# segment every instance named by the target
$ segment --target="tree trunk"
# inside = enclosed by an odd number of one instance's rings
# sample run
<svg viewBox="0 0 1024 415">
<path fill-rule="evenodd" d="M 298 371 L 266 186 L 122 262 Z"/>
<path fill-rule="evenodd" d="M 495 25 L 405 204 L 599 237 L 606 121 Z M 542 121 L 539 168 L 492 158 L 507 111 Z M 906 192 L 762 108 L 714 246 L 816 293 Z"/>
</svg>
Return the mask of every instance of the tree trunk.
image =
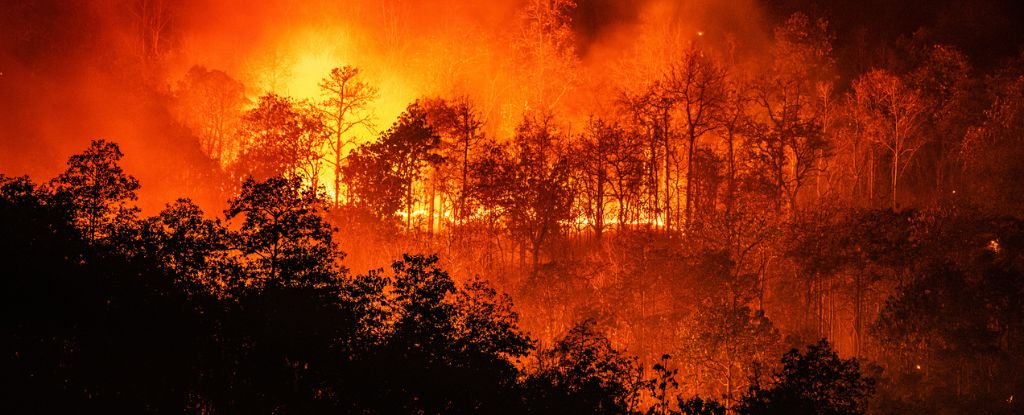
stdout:
<svg viewBox="0 0 1024 415">
<path fill-rule="evenodd" d="M 892 188 L 892 208 L 894 212 L 897 211 L 897 185 L 899 162 L 899 152 L 894 150 L 893 155 L 892 180 L 891 186 Z"/>
<path fill-rule="evenodd" d="M 595 240 L 601 241 L 604 227 L 604 180 L 605 182 L 603 160 L 599 160 L 598 164 L 597 181 L 596 185 L 595 216 L 594 220 Z"/>
<path fill-rule="evenodd" d="M 687 172 L 686 176 L 685 205 L 685 229 L 689 230 L 692 226 L 692 215 L 693 175 L 693 163 L 695 140 L 694 132 L 691 126 L 689 137 L 689 145 L 687 157 Z"/>
<path fill-rule="evenodd" d="M 436 187 L 436 169 L 432 169 L 432 175 L 429 200 L 428 215 L 428 236 L 432 238 L 434 234 L 435 217 Z"/>
<path fill-rule="evenodd" d="M 464 114 L 464 127 L 465 131 L 463 152 L 462 175 L 461 189 L 459 203 L 458 213 L 457 215 L 459 223 L 461 224 L 466 215 L 466 201 L 468 190 L 468 186 L 469 156 L 471 136 L 469 116 L 469 110 L 467 108 Z"/>
<path fill-rule="evenodd" d="M 668 233 L 671 229 L 671 183 L 670 179 L 671 153 L 671 146 L 670 139 L 668 115 L 666 109 L 664 117 L 663 137 L 665 152 L 664 176 L 665 192 L 664 206 L 665 210 L 665 217 L 664 230 Z"/>
<path fill-rule="evenodd" d="M 413 198 L 413 183 L 411 179 L 408 184 L 406 200 L 406 230 L 407 232 L 411 231 L 412 216 Z"/>
<path fill-rule="evenodd" d="M 334 163 L 334 204 L 335 208 L 340 207 L 341 179 L 341 161 L 342 141 L 339 135 L 335 143 L 334 154 L 335 158 Z"/>
<path fill-rule="evenodd" d="M 658 176 L 658 169 L 659 165 L 657 151 L 657 127 L 655 126 L 651 131 L 649 170 L 649 182 L 651 202 L 648 206 L 648 223 L 654 221 L 656 226 L 657 212 L 659 205 L 659 185 L 660 179 Z"/>
</svg>

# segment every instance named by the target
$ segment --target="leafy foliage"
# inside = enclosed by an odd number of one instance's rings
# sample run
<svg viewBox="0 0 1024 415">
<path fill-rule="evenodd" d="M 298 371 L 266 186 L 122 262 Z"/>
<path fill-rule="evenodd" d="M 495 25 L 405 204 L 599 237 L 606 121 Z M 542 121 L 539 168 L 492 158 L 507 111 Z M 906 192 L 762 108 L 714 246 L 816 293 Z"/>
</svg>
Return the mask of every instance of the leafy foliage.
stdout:
<svg viewBox="0 0 1024 415">
<path fill-rule="evenodd" d="M 739 406 L 738 412 L 745 414 L 832 414 L 836 415 L 863 414 L 867 409 L 867 400 L 874 391 L 874 380 L 860 375 L 859 364 L 855 359 L 841 359 L 832 349 L 829 343 L 824 339 L 814 345 L 809 346 L 805 352 L 794 349 L 784 355 L 782 360 L 783 368 L 774 374 L 771 383 L 765 387 L 754 384 Z"/>
<path fill-rule="evenodd" d="M 125 226 L 133 219 L 138 209 L 129 204 L 137 199 L 136 192 L 140 185 L 135 178 L 126 174 L 118 163 L 123 155 L 116 143 L 100 140 L 94 140 L 86 151 L 72 156 L 68 162 L 68 169 L 49 182 L 47 191 L 52 197 L 52 203 L 60 206 L 71 215 L 71 221 L 79 227 L 88 241 L 95 243 L 111 238 L 118 232 L 123 231 Z"/>
<path fill-rule="evenodd" d="M 405 208 L 407 223 L 411 223 L 411 209 L 416 200 L 413 190 L 414 183 L 422 177 L 422 169 L 428 165 L 441 162 L 442 158 L 436 151 L 440 143 L 440 138 L 427 121 L 427 115 L 418 102 L 410 105 L 389 130 L 381 135 L 381 141 L 362 145 L 349 156 L 349 161 L 344 170 L 344 176 L 352 194 L 355 205 L 367 209 L 382 219 L 392 218 L 400 209 Z"/>
</svg>

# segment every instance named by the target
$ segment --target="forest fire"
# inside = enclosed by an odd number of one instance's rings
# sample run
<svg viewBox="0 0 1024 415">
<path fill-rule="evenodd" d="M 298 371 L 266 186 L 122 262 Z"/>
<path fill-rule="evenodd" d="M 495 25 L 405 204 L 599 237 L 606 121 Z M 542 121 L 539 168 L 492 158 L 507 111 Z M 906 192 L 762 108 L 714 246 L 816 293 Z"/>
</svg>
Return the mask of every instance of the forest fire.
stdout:
<svg viewBox="0 0 1024 415">
<path fill-rule="evenodd" d="M 937 1 L 597 0 L 345 0 L 341 1 L 129 0 L 86 2 L 35 0 L 6 4 L 0 14 L 0 215 L 5 373 L 13 380 L 11 413 L 101 412 L 288 413 L 931 414 L 1024 412 L 1015 396 L 1024 386 L 1024 33 L 1024 7 L 1010 0 Z"/>
</svg>

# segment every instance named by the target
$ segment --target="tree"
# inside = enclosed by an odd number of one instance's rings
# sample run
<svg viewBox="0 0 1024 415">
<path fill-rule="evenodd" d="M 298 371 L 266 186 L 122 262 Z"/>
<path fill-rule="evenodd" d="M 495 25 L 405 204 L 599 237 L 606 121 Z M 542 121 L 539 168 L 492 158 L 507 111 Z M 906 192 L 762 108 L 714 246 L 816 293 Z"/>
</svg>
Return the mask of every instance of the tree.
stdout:
<svg viewBox="0 0 1024 415">
<path fill-rule="evenodd" d="M 678 373 L 678 369 L 669 369 L 668 363 L 671 358 L 669 354 L 663 354 L 660 361 L 651 366 L 655 373 L 655 377 L 647 381 L 645 385 L 651 395 L 654 402 L 648 409 L 646 413 L 649 415 L 662 415 L 675 414 L 676 412 L 671 409 L 671 402 L 669 399 L 669 392 L 678 389 L 679 385 L 675 377 Z"/>
<path fill-rule="evenodd" d="M 179 199 L 169 204 L 151 222 L 157 240 L 152 244 L 157 248 L 153 253 L 160 261 L 162 267 L 180 284 L 192 294 L 220 292 L 227 282 L 228 260 L 226 254 L 228 233 L 219 220 L 207 219 L 200 207 L 188 199 Z"/>
<path fill-rule="evenodd" d="M 68 168 L 47 184 L 47 191 L 51 193 L 54 201 L 72 216 L 71 220 L 83 233 L 87 241 L 95 243 L 108 239 L 121 230 L 133 219 L 138 211 L 137 207 L 132 206 L 128 203 L 135 200 L 139 184 L 134 177 L 126 174 L 118 163 L 123 155 L 117 144 L 100 139 L 92 141 L 89 147 L 82 153 L 71 156 L 67 163 Z"/>
<path fill-rule="evenodd" d="M 533 401 L 529 404 L 537 413 L 571 413 L 616 414 L 629 412 L 632 399 L 638 391 L 639 373 L 634 361 L 621 355 L 604 335 L 594 329 L 595 322 L 590 319 L 576 325 L 551 348 L 540 352 L 538 356 L 538 368 L 526 380 L 526 386 Z"/>
<path fill-rule="evenodd" d="M 612 147 L 608 154 L 605 162 L 609 171 L 610 178 L 608 182 L 609 194 L 616 201 L 616 224 L 619 229 L 625 229 L 628 225 L 633 224 L 640 220 L 643 202 L 644 186 L 646 175 L 646 158 L 642 137 L 619 126 L 610 137 L 615 139 L 609 143 Z"/>
<path fill-rule="evenodd" d="M 334 205 L 339 207 L 343 172 L 343 163 L 347 157 L 346 148 L 355 144 L 355 137 L 346 136 L 355 128 L 361 126 L 368 129 L 372 128 L 372 115 L 368 107 L 379 95 L 377 89 L 360 78 L 360 69 L 350 66 L 339 68 L 333 68 L 328 76 L 320 82 L 321 93 L 325 98 L 321 105 L 325 120 L 324 129 L 330 139 L 328 163 L 333 166 Z"/>
<path fill-rule="evenodd" d="M 7 410 L 14 412 L 62 412 L 78 410 L 93 412 L 120 412 L 185 410 L 202 392 L 200 371 L 194 363 L 202 361 L 213 342 L 199 315 L 171 279 L 163 278 L 158 265 L 137 253 L 149 250 L 144 240 L 122 232 L 106 233 L 103 225 L 95 232 L 84 232 L 81 207 L 68 195 L 52 195 L 51 190 L 80 193 L 79 203 L 92 199 L 92 204 L 110 205 L 114 183 L 124 191 L 125 176 L 116 174 L 117 145 L 97 140 L 90 149 L 74 158 L 76 167 L 91 166 L 88 180 L 80 180 L 82 170 L 73 168 L 63 175 L 67 181 L 40 190 L 26 178 L 10 178 L 0 175 L 0 224 L 6 236 L 0 242 L 0 262 L 5 263 L 0 295 L 5 306 L 0 321 L 5 376 L 10 382 Z M 122 216 L 117 226 L 137 230 L 133 216 Z M 109 179 L 96 182 L 91 179 L 105 176 Z M 105 175 L 93 174 L 104 169 Z"/>
<path fill-rule="evenodd" d="M 1021 64 L 1013 63 L 989 80 L 988 107 L 984 110 L 982 119 L 968 131 L 960 150 L 965 176 L 964 191 L 972 196 L 972 200 L 992 210 L 1018 216 L 1024 215 L 1024 192 L 1017 191 L 1021 175 L 1024 170 L 1024 98 L 1024 73 L 1020 72 Z M 1015 62 L 1022 62 L 1024 56 L 1020 56 Z"/>
<path fill-rule="evenodd" d="M 1022 319 L 1024 284 L 1022 280 L 1022 223 L 1019 219 L 997 218 L 972 209 L 932 212 L 921 218 L 928 232 L 917 240 L 924 246 L 912 273 L 885 301 L 871 329 L 874 338 L 885 351 L 886 372 L 891 379 L 899 381 L 905 389 L 890 392 L 894 399 L 916 407 L 915 411 L 954 412 L 1012 413 L 1022 408 L 1016 399 L 1007 399 L 1023 384 L 1020 375 L 1023 365 L 1019 357 L 1024 353 L 1024 323 Z"/>
<path fill-rule="evenodd" d="M 322 120 L 309 109 L 289 98 L 271 94 L 260 97 L 256 107 L 243 114 L 240 136 L 242 143 L 241 154 L 235 165 L 236 169 L 244 177 L 250 176 L 260 181 L 277 176 L 284 176 L 290 178 L 303 177 L 310 182 L 311 187 L 317 188 L 322 156 L 320 152 L 326 137 Z"/>
<path fill-rule="evenodd" d="M 679 109 L 682 113 L 681 117 L 685 123 L 687 143 L 687 158 L 685 217 L 685 229 L 691 229 L 693 225 L 693 201 L 695 173 L 694 161 L 699 139 L 716 128 L 727 97 L 725 87 L 725 71 L 721 69 L 701 50 L 695 46 L 691 46 L 678 63 L 671 68 L 666 83 L 667 90 L 679 103 Z"/>
<path fill-rule="evenodd" d="M 512 361 L 525 357 L 533 342 L 518 329 L 516 315 L 507 296 L 500 296 L 485 283 L 475 280 L 459 287 L 444 270 L 438 267 L 438 256 L 407 255 L 392 265 L 393 276 L 389 277 L 388 320 L 382 331 L 381 344 L 371 352 L 367 375 L 355 381 L 371 395 L 379 397 L 378 408 L 402 412 L 446 413 L 513 412 L 520 410 L 519 389 L 516 377 L 518 372 Z"/>
<path fill-rule="evenodd" d="M 873 70 L 859 78 L 853 84 L 855 99 L 858 110 L 858 117 L 870 139 L 888 153 L 890 160 L 891 209 L 898 209 L 897 188 L 898 180 L 906 170 L 916 153 L 926 142 L 926 138 L 921 132 L 925 108 L 920 93 L 909 86 L 897 76 L 885 70 Z"/>
<path fill-rule="evenodd" d="M 134 0 L 124 4 L 131 15 L 133 28 L 135 32 L 131 40 L 136 53 L 147 74 L 158 73 L 165 58 L 170 51 L 175 39 L 175 10 L 172 3 L 165 0 Z"/>
<path fill-rule="evenodd" d="M 642 92 L 634 94 L 625 94 L 620 103 L 629 115 L 630 121 L 630 134 L 636 136 L 640 143 L 645 156 L 644 167 L 643 187 L 646 192 L 644 219 L 649 223 L 656 222 L 660 212 L 660 201 L 659 184 L 661 180 L 659 170 L 662 165 L 662 158 L 668 160 L 671 147 L 668 142 L 669 111 L 673 102 L 664 96 L 660 86 L 657 82 L 645 87 Z M 665 183 L 669 183 L 667 177 Z"/>
<path fill-rule="evenodd" d="M 694 318 L 692 325 L 685 330 L 686 336 L 683 341 L 682 352 L 686 357 L 686 362 L 696 375 L 696 383 L 707 393 L 724 397 L 725 407 L 731 409 L 740 395 L 754 376 L 753 369 L 766 364 L 768 355 L 779 341 L 779 332 L 761 310 L 755 311 L 744 305 L 734 305 L 708 301 L 703 304 Z"/>
<path fill-rule="evenodd" d="M 750 138 L 749 146 L 751 154 L 766 176 L 777 198 L 784 199 L 791 212 L 796 210 L 800 191 L 810 175 L 819 170 L 818 160 L 828 155 L 830 147 L 824 136 L 815 99 L 819 85 L 830 83 L 833 70 L 831 39 L 826 20 L 813 21 L 805 15 L 796 13 L 775 31 L 771 61 L 768 67 L 753 83 L 751 90 L 753 99 L 761 113 L 752 119 L 749 130 Z M 783 206 L 776 202 L 777 211 Z"/>
<path fill-rule="evenodd" d="M 682 414 L 689 415 L 726 415 L 726 408 L 716 401 L 708 399 L 709 400 L 701 399 L 699 396 L 687 399 L 678 398 L 678 405 Z"/>
<path fill-rule="evenodd" d="M 727 185 L 725 199 L 725 213 L 727 217 L 732 215 L 737 197 L 738 187 L 739 166 L 737 150 L 740 149 L 740 136 L 746 129 L 749 119 L 749 108 L 751 104 L 749 94 L 746 83 L 741 80 L 727 78 L 725 82 L 725 93 L 717 121 L 718 130 L 722 133 L 726 146 L 725 160 L 727 167 L 726 181 Z"/>
<path fill-rule="evenodd" d="M 517 72 L 521 77 L 526 111 L 552 112 L 559 103 L 574 86 L 577 76 L 578 58 L 576 54 L 571 15 L 576 7 L 576 0 L 530 0 L 523 6 L 521 17 L 521 26 L 512 43 Z"/>
<path fill-rule="evenodd" d="M 560 234 L 563 220 L 568 219 L 573 198 L 569 188 L 569 162 L 562 143 L 563 139 L 550 116 L 531 117 L 527 116 L 519 126 L 511 146 L 493 145 L 486 156 L 476 163 L 473 170 L 478 172 L 479 181 L 475 187 L 485 207 L 496 210 L 505 217 L 507 227 L 512 235 L 524 248 L 528 246 L 532 256 L 532 271 L 535 275 L 540 263 L 540 253 L 550 240 Z"/>
<path fill-rule="evenodd" d="M 470 167 L 473 160 L 478 154 L 485 137 L 481 131 L 483 124 L 473 104 L 468 97 L 461 97 L 453 100 L 438 99 L 425 101 L 424 105 L 428 114 L 428 121 L 432 128 L 441 136 L 444 159 L 457 171 L 454 175 L 450 172 L 437 172 L 444 182 L 451 182 L 449 193 L 453 193 L 451 198 L 454 202 L 454 212 L 455 220 L 461 223 L 472 214 L 474 210 L 469 203 L 471 199 L 472 173 Z"/>
<path fill-rule="evenodd" d="M 808 346 L 805 353 L 793 348 L 782 357 L 782 369 L 774 373 L 770 384 L 763 388 L 758 384 L 752 385 L 738 408 L 739 413 L 749 415 L 772 414 L 821 414 L 850 415 L 863 414 L 867 409 L 868 398 L 873 394 L 875 380 L 862 376 L 857 359 L 841 359 L 832 349 L 828 341 L 823 339 L 816 344 Z"/>
<path fill-rule="evenodd" d="M 352 203 L 368 209 L 383 219 L 391 218 L 403 207 L 407 231 L 413 228 L 413 207 L 417 201 L 415 184 L 423 177 L 425 167 L 444 161 L 437 151 L 441 138 L 428 123 L 427 114 L 419 100 L 409 105 L 392 127 L 381 135 L 380 141 L 362 145 L 351 154 L 349 162 L 344 169 L 345 177 L 353 197 Z"/>
<path fill-rule="evenodd" d="M 924 51 L 925 56 L 919 65 L 907 75 L 907 83 L 920 93 L 924 107 L 921 134 L 927 137 L 923 148 L 928 167 L 935 196 L 948 195 L 952 187 L 959 185 L 960 167 L 958 152 L 971 124 L 976 122 L 976 114 L 982 112 L 973 96 L 974 81 L 972 77 L 973 69 L 968 57 L 954 47 L 946 45 L 932 45 Z"/>
<path fill-rule="evenodd" d="M 595 238 L 600 240 L 606 227 L 606 211 L 612 178 L 612 170 L 609 161 L 614 158 L 616 142 L 620 142 L 624 134 L 622 130 L 617 125 L 605 123 L 602 119 L 590 118 L 585 131 L 572 152 L 573 171 L 577 177 L 575 181 L 580 191 L 580 202 L 583 215 L 588 219 L 588 226 L 593 230 Z"/>
<path fill-rule="evenodd" d="M 184 79 L 178 83 L 175 93 L 177 113 L 182 122 L 199 138 L 200 150 L 223 167 L 233 160 L 239 150 L 235 135 L 245 106 L 248 102 L 245 93 L 245 86 L 220 70 L 209 70 L 200 66 L 193 66 L 186 74 Z"/>
<path fill-rule="evenodd" d="M 343 256 L 333 239 L 333 228 L 324 220 L 325 203 L 321 195 L 313 189 L 303 187 L 299 178 L 274 177 L 261 182 L 249 178 L 244 182 L 239 196 L 231 200 L 225 214 L 228 221 L 239 217 L 242 222 L 237 233 L 232 236 L 233 244 L 244 272 L 237 288 L 287 287 L 300 286 L 317 288 L 328 286 L 343 270 L 337 260 Z"/>
</svg>

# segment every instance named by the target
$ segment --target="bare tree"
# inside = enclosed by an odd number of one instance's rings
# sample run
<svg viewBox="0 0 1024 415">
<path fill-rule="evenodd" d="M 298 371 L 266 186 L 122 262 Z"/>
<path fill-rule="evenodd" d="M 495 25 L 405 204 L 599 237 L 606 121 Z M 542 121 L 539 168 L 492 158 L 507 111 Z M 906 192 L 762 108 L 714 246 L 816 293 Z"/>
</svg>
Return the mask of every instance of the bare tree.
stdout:
<svg viewBox="0 0 1024 415">
<path fill-rule="evenodd" d="M 579 201 L 584 214 L 589 220 L 587 225 L 592 228 L 595 238 L 600 240 L 606 228 L 606 221 L 609 191 L 612 179 L 612 170 L 610 161 L 616 151 L 616 144 L 622 141 L 623 131 L 616 125 L 607 123 L 600 119 L 591 117 L 587 124 L 584 132 L 571 155 L 580 196 Z"/>
<path fill-rule="evenodd" d="M 333 169 L 334 201 L 335 207 L 340 204 L 343 165 L 347 155 L 346 149 L 355 145 L 355 138 L 347 135 L 359 125 L 369 129 L 373 129 L 373 117 L 368 107 L 379 95 L 376 87 L 369 85 L 359 77 L 360 69 L 350 66 L 334 68 L 328 76 L 321 81 L 320 86 L 325 99 L 321 105 L 326 119 L 325 127 L 330 138 L 329 156 L 327 160 Z"/>
<path fill-rule="evenodd" d="M 168 0 L 134 0 L 127 4 L 132 17 L 137 37 L 137 52 L 141 62 L 145 68 L 145 73 L 149 76 L 155 76 L 162 60 L 172 44 L 171 30 L 175 15 L 174 10 L 175 2 Z M 155 77 L 151 80 L 159 79 Z"/>
<path fill-rule="evenodd" d="M 752 96 L 761 111 L 750 123 L 750 149 L 764 172 L 777 197 L 776 208 L 781 211 L 783 197 L 791 213 L 796 210 L 799 194 L 807 178 L 820 168 L 818 160 L 830 156 L 830 145 L 823 135 L 820 108 L 817 102 L 819 85 L 830 82 L 833 70 L 832 48 L 827 23 L 823 20 L 814 21 L 801 14 L 795 14 L 782 26 L 776 30 L 772 53 L 772 62 L 768 69 L 753 82 Z"/>
<path fill-rule="evenodd" d="M 920 133 L 925 109 L 924 103 L 919 93 L 907 85 L 897 76 L 885 70 L 874 70 L 864 75 L 854 82 L 854 93 L 858 116 L 870 139 L 890 155 L 891 166 L 890 170 L 891 206 L 894 211 L 898 208 L 897 197 L 898 180 L 912 160 L 915 154 L 926 142 L 926 137 Z"/>
<path fill-rule="evenodd" d="M 720 113 L 727 97 L 725 89 L 725 71 L 719 67 L 698 47 L 692 46 L 669 72 L 666 87 L 668 93 L 678 105 L 684 125 L 687 142 L 687 154 L 686 158 L 687 168 L 686 178 L 685 225 L 686 229 L 691 228 L 693 215 L 694 173 L 694 157 L 699 139 L 716 128 Z"/>
<path fill-rule="evenodd" d="M 521 17 L 522 25 L 513 42 L 514 58 L 522 83 L 526 110 L 531 111 L 551 112 L 574 86 L 577 76 L 578 59 L 576 54 L 571 15 L 576 6 L 575 0 L 529 0 L 524 7 Z"/>
</svg>

